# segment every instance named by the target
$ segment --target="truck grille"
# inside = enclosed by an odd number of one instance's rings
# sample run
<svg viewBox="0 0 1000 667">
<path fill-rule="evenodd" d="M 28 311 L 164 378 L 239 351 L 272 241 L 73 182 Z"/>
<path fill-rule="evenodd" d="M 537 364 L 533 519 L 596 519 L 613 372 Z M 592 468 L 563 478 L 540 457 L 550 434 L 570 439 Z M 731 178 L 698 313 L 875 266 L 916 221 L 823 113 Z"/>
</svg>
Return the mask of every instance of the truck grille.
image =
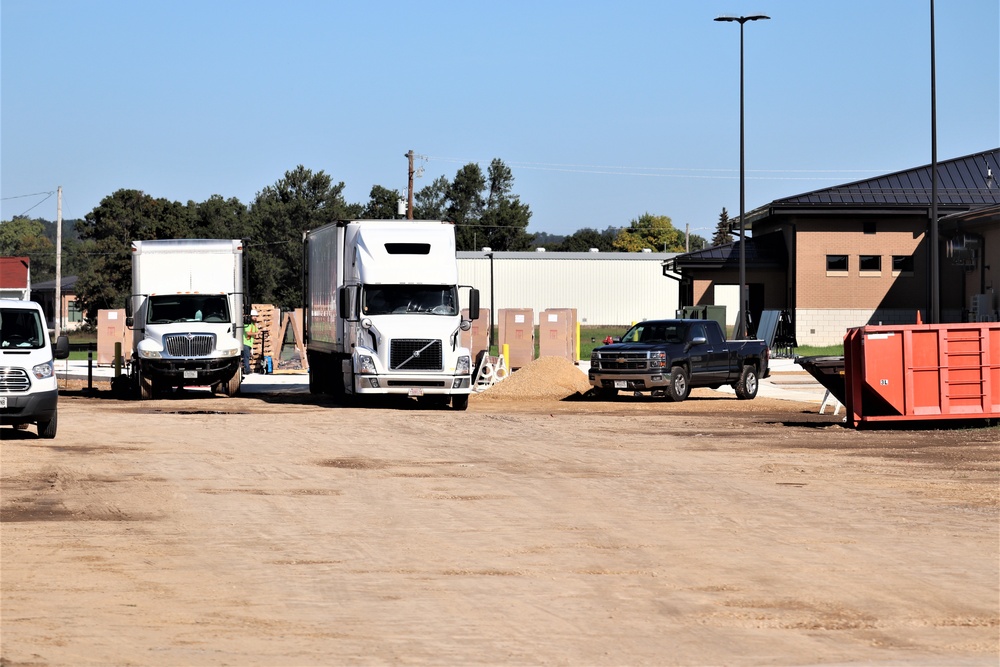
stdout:
<svg viewBox="0 0 1000 667">
<path fill-rule="evenodd" d="M 390 369 L 405 371 L 439 371 L 443 370 L 442 344 L 440 340 L 412 339 L 392 339 L 390 349 Z"/>
<path fill-rule="evenodd" d="M 648 367 L 648 353 L 644 352 L 622 352 L 618 353 L 610 353 L 600 354 L 599 359 L 600 368 L 603 370 L 646 370 Z"/>
<path fill-rule="evenodd" d="M 163 337 L 164 348 L 171 357 L 198 357 L 209 356 L 215 348 L 215 334 L 194 334 L 188 333 L 186 334 L 170 334 Z"/>
<path fill-rule="evenodd" d="M 0 392 L 26 392 L 30 387 L 30 380 L 27 372 L 23 368 L 0 367 Z"/>
</svg>

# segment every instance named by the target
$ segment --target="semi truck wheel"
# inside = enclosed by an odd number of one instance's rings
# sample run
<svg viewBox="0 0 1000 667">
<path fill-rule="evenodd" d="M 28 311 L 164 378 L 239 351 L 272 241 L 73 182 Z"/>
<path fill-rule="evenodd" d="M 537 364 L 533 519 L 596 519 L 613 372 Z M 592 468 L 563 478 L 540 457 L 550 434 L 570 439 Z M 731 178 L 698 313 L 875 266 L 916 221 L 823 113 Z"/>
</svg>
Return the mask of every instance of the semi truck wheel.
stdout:
<svg viewBox="0 0 1000 667">
<path fill-rule="evenodd" d="M 469 403 L 470 395 L 466 394 L 460 395 L 454 395 L 451 400 L 452 407 L 456 410 L 467 410 Z"/>
<path fill-rule="evenodd" d="M 48 439 L 52 439 L 56 437 L 57 427 L 57 415 L 55 412 L 52 416 L 51 420 L 45 421 L 39 421 L 37 424 L 37 430 L 39 438 Z"/>
<path fill-rule="evenodd" d="M 672 401 L 677 402 L 683 401 L 688 397 L 690 390 L 687 374 L 684 368 L 680 366 L 675 366 L 671 368 L 670 377 L 670 385 L 667 390 L 667 395 Z"/>
<path fill-rule="evenodd" d="M 734 387 L 737 398 L 743 400 L 751 400 L 757 395 L 759 384 L 757 372 L 755 367 L 751 365 L 744 365 L 742 369 L 738 380 Z"/>
</svg>

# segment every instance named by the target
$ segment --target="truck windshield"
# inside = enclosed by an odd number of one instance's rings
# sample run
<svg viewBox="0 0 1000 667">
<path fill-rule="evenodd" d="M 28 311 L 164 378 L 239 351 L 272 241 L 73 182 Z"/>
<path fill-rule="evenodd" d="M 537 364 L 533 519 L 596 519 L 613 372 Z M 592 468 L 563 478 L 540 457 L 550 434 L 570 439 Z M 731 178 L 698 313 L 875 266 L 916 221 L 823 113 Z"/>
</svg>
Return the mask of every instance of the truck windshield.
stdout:
<svg viewBox="0 0 1000 667">
<path fill-rule="evenodd" d="M 415 313 L 453 316 L 457 314 L 457 290 L 455 286 L 441 285 L 365 285 L 362 294 L 362 310 L 365 315 L 381 315 L 395 313 Z"/>
<path fill-rule="evenodd" d="M 3 308 L 0 312 L 0 349 L 39 349 L 45 346 L 47 334 L 37 311 L 32 309 Z"/>
<path fill-rule="evenodd" d="M 178 322 L 192 322 L 225 323 L 231 321 L 227 298 L 223 295 L 155 295 L 148 298 L 147 324 L 166 324 Z"/>
<path fill-rule="evenodd" d="M 621 339 L 622 342 L 663 343 L 682 343 L 685 339 L 685 326 L 661 322 L 642 322 L 629 329 Z"/>
</svg>

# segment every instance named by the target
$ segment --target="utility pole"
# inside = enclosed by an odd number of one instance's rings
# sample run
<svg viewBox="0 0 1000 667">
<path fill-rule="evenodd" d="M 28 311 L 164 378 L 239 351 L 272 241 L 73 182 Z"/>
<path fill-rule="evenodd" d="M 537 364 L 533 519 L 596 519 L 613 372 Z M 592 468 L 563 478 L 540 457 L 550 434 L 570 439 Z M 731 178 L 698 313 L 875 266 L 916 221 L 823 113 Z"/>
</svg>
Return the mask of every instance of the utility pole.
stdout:
<svg viewBox="0 0 1000 667">
<path fill-rule="evenodd" d="M 55 296 L 54 319 L 54 335 L 57 340 L 61 332 L 61 318 L 62 314 L 61 303 L 61 256 L 62 234 L 62 187 L 58 185 L 57 192 L 56 249 L 55 272 Z"/>
<path fill-rule="evenodd" d="M 408 182 L 407 219 L 413 220 L 414 183 L 414 153 L 411 148 L 405 155 L 408 159 Z"/>
</svg>

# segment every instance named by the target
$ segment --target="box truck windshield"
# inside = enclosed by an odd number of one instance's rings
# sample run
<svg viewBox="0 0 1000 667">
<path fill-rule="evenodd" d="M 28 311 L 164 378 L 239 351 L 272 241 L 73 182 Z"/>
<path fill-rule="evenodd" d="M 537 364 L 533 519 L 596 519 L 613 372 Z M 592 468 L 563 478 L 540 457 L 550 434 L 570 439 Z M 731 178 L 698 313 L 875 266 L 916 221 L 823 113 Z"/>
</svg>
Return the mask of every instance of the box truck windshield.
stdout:
<svg viewBox="0 0 1000 667">
<path fill-rule="evenodd" d="M 457 315 L 457 290 L 456 286 L 438 285 L 365 285 L 362 294 L 362 310 L 365 315 L 380 315 L 402 313 L 414 313 L 453 316 Z"/>
<path fill-rule="evenodd" d="M 43 326 L 38 311 L 31 309 L 23 309 L 12 308 L 4 310 L 0 316 L 0 349 L 42 349 L 46 344 L 46 330 Z"/>
<path fill-rule="evenodd" d="M 228 299 L 223 295 L 154 295 L 149 297 L 148 306 L 147 324 L 168 324 L 180 322 L 197 322 L 220 323 L 230 322 Z"/>
</svg>

